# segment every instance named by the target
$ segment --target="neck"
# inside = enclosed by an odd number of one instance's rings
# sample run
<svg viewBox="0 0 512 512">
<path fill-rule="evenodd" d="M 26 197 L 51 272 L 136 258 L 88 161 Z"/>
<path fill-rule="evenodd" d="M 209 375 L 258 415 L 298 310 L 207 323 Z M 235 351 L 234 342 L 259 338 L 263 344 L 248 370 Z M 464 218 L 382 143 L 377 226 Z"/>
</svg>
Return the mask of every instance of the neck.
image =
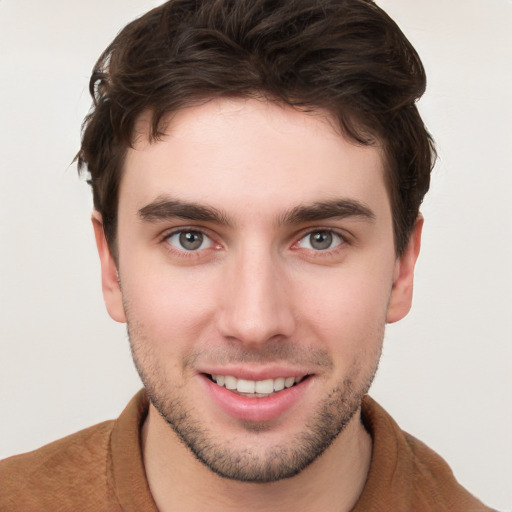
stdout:
<svg viewBox="0 0 512 512">
<path fill-rule="evenodd" d="M 203 511 L 207 508 L 211 512 L 225 512 L 243 510 L 250 512 L 274 511 L 293 512 L 316 510 L 341 512 L 351 510 L 362 492 L 370 464 L 372 444 L 371 438 L 364 428 L 358 412 L 345 429 L 325 452 L 309 466 L 296 476 L 271 483 L 244 483 L 230 480 L 218 476 L 197 460 L 151 404 L 148 415 L 143 427 L 142 440 L 144 463 L 150 489 L 160 512 L 184 511 L 189 512 Z"/>
</svg>

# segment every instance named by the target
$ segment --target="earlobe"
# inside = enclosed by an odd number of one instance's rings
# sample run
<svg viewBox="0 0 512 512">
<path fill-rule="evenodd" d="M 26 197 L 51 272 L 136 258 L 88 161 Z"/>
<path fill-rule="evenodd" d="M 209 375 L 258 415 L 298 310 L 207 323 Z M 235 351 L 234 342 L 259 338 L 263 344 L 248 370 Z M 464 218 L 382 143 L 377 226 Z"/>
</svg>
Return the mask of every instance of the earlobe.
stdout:
<svg viewBox="0 0 512 512">
<path fill-rule="evenodd" d="M 402 255 L 396 260 L 394 274 L 393 285 L 388 306 L 387 315 L 387 323 L 393 323 L 405 317 L 409 311 L 412 303 L 414 272 L 415 265 L 419 254 L 421 242 L 421 234 L 424 220 L 421 214 L 419 214 L 414 228 L 406 248 Z"/>
<path fill-rule="evenodd" d="M 94 210 L 91 216 L 101 268 L 102 289 L 106 307 L 109 314 L 115 321 L 123 323 L 126 322 L 126 318 L 123 303 L 121 291 L 118 277 L 117 266 L 105 236 L 101 214 Z"/>
</svg>

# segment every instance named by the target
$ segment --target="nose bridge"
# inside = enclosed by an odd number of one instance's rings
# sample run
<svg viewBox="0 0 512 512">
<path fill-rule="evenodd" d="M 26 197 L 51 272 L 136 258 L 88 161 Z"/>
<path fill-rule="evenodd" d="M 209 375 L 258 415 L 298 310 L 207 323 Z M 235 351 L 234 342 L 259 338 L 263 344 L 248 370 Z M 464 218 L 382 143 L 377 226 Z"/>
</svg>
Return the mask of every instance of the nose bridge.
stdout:
<svg viewBox="0 0 512 512">
<path fill-rule="evenodd" d="M 234 252 L 226 269 L 225 284 L 221 317 L 221 331 L 224 336 L 236 339 L 247 344 L 255 344 L 264 342 L 275 336 L 290 336 L 294 325 L 291 301 L 286 292 L 286 276 L 282 268 L 282 263 L 279 257 L 272 249 L 261 243 L 245 243 Z"/>
</svg>

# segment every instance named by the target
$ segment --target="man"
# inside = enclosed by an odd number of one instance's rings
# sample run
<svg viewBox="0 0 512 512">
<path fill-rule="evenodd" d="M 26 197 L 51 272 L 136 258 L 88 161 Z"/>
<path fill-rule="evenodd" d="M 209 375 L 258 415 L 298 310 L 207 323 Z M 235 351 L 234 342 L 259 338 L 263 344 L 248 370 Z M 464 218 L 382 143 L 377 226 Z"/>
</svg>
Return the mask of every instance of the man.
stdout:
<svg viewBox="0 0 512 512">
<path fill-rule="evenodd" d="M 86 120 L 78 163 L 89 170 L 94 199 L 93 223 L 101 264 L 106 307 L 114 320 L 127 323 L 134 360 L 145 387 L 116 422 L 106 422 L 25 455 L 3 461 L 1 510 L 332 510 L 489 510 L 456 482 L 446 462 L 420 442 L 401 431 L 384 410 L 366 395 L 378 365 L 385 324 L 401 320 L 410 309 L 414 266 L 418 255 L 423 221 L 418 209 L 428 188 L 434 148 L 414 105 L 425 89 L 425 75 L 419 57 L 392 20 L 375 5 L 366 0 L 277 2 L 172 0 L 127 26 L 100 58 L 90 83 L 95 106 Z"/>
</svg>

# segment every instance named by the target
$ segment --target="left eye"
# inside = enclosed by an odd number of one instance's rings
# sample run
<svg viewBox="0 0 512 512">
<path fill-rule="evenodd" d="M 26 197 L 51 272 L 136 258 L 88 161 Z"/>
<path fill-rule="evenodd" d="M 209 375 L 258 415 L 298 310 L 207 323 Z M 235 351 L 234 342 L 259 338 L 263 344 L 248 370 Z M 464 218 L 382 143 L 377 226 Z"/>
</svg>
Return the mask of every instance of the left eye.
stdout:
<svg viewBox="0 0 512 512">
<path fill-rule="evenodd" d="M 330 230 L 320 230 L 309 233 L 298 242 L 299 247 L 317 251 L 321 251 L 331 249 L 342 244 L 344 241 L 342 237 L 336 233 Z"/>
<path fill-rule="evenodd" d="M 212 246 L 212 241 L 210 238 L 200 231 L 188 230 L 181 230 L 173 233 L 166 239 L 168 243 L 177 249 L 184 251 L 196 251 L 208 248 Z"/>
</svg>

